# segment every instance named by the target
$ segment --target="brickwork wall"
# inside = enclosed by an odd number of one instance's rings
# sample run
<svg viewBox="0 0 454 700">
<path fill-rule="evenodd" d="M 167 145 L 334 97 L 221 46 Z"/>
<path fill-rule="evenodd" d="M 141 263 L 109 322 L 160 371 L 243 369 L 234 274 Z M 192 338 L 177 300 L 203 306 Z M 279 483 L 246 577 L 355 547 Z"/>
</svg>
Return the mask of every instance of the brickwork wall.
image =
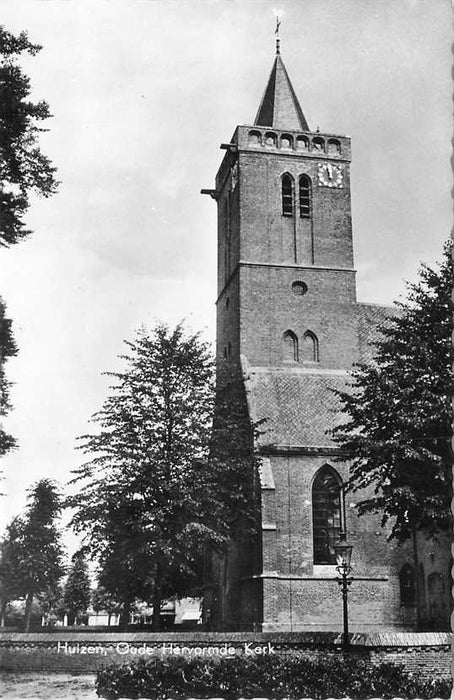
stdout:
<svg viewBox="0 0 454 700">
<path fill-rule="evenodd" d="M 198 653 L 205 647 L 234 648 L 236 654 L 244 654 L 246 645 L 260 645 L 267 648 L 271 645 L 272 653 L 283 654 L 301 654 L 312 661 L 342 654 L 340 635 L 324 633 L 312 634 L 283 633 L 279 634 L 255 633 L 116 633 L 86 632 L 74 634 L 63 631 L 56 633 L 0 633 L 0 669 L 4 671 L 43 671 L 84 673 L 95 671 L 103 666 L 113 663 L 121 664 L 149 656 L 176 654 L 179 647 Z M 412 642 L 411 635 L 406 635 L 405 643 L 372 646 L 367 638 L 353 638 L 349 655 L 359 657 L 374 664 L 389 662 L 401 665 L 407 671 L 416 672 L 425 679 L 442 678 L 449 679 L 451 662 L 450 635 L 435 641 L 430 636 Z M 190 651 L 183 651 L 187 656 Z"/>
<path fill-rule="evenodd" d="M 213 582 L 220 598 L 220 627 L 243 629 L 252 626 L 271 630 L 341 629 L 341 601 L 333 567 L 313 566 L 312 481 L 317 470 L 326 463 L 333 465 L 346 482 L 347 466 L 333 462 L 328 432 L 341 418 L 332 389 L 343 389 L 352 363 L 371 360 L 376 327 L 393 309 L 356 303 L 350 200 L 350 140 L 338 136 L 339 152 L 316 152 L 314 139 L 320 134 L 282 134 L 279 130 L 240 126 L 232 138 L 239 147 L 227 150 L 216 179 L 218 199 L 218 276 L 217 335 L 218 382 L 240 370 L 240 357 L 246 358 L 250 376 L 246 380 L 251 420 L 265 418 L 260 446 L 269 461 L 273 484 L 262 491 L 262 531 L 261 535 L 262 583 L 256 584 L 258 573 L 249 547 L 233 545 L 227 563 Z M 413 565 L 414 554 L 410 543 L 400 546 L 389 542 L 377 516 L 356 516 L 355 503 L 366 495 L 347 494 L 345 508 L 348 536 L 354 547 L 354 574 L 349 603 L 352 628 L 362 632 L 383 628 L 393 629 L 416 628 L 416 607 L 401 604 L 399 573 L 405 563 Z M 450 559 L 448 543 L 419 540 L 425 624 L 444 629 L 450 608 L 448 563 Z M 306 173 L 312 181 L 312 220 L 299 216 L 298 177 Z M 339 164 L 343 172 L 343 188 L 319 186 L 319 163 Z M 282 174 L 291 174 L 295 188 L 293 216 L 282 216 Z M 283 337 L 290 330 L 298 339 L 298 358 L 285 355 Z M 318 358 L 311 357 L 304 351 L 304 336 L 310 330 L 318 341 Z M 297 281 L 308 288 L 298 295 L 292 286 Z M 297 151 L 305 139 L 307 151 Z"/>
<path fill-rule="evenodd" d="M 327 271 L 304 268 L 242 266 L 240 272 L 240 321 L 241 351 L 248 359 L 251 366 L 283 366 L 283 334 L 290 329 L 299 337 L 301 365 L 304 365 L 303 335 L 307 331 L 312 331 L 317 336 L 319 348 L 319 367 L 323 369 L 345 369 L 358 359 L 357 321 L 354 312 L 354 293 L 355 277 L 353 272 Z M 297 295 L 292 290 L 292 284 L 297 281 L 306 283 L 308 290 L 305 295 Z"/>
<path fill-rule="evenodd" d="M 241 233 L 240 255 L 242 260 L 258 262 L 312 264 L 319 266 L 353 268 L 349 169 L 348 164 L 344 164 L 344 186 L 340 189 L 318 186 L 318 163 L 325 160 L 322 153 L 315 159 L 296 154 L 284 155 L 277 152 L 257 152 L 239 152 L 240 181 Z M 292 217 L 282 217 L 281 180 L 284 173 L 290 173 L 298 189 L 298 179 L 301 174 L 307 174 L 312 182 L 313 229 L 312 234 L 297 210 Z M 307 252 L 312 249 L 308 238 L 313 235 L 313 255 Z"/>
</svg>

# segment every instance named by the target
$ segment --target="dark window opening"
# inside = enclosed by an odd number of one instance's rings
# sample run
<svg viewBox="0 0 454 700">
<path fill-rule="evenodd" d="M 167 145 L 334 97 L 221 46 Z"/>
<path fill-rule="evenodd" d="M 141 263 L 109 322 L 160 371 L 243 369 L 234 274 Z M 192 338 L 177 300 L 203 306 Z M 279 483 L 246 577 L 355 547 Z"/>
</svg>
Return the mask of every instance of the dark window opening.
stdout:
<svg viewBox="0 0 454 700">
<path fill-rule="evenodd" d="M 400 589 L 400 599 L 402 606 L 409 607 L 415 606 L 416 602 L 416 594 L 415 575 L 413 567 L 409 564 L 405 564 L 402 568 L 399 575 Z"/>
<path fill-rule="evenodd" d="M 300 215 L 301 218 L 310 218 L 312 213 L 311 210 L 311 197 L 312 191 L 310 178 L 306 175 L 302 175 L 299 180 L 299 193 Z"/>
<path fill-rule="evenodd" d="M 293 182 L 291 176 L 286 173 L 282 178 L 282 216 L 293 216 Z"/>
<path fill-rule="evenodd" d="M 313 532 L 314 564 L 335 564 L 334 544 L 339 540 L 342 529 L 342 521 L 341 482 L 339 478 L 331 467 L 326 466 L 321 468 L 314 480 L 312 490 Z"/>
</svg>

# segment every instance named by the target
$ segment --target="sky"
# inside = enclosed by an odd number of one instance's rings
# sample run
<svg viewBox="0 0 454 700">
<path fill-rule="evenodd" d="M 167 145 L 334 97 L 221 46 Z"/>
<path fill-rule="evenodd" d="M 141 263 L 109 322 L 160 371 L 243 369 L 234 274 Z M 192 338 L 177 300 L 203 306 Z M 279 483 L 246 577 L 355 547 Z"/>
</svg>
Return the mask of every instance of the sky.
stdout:
<svg viewBox="0 0 454 700">
<path fill-rule="evenodd" d="M 211 188 L 223 154 L 218 145 L 229 140 L 237 124 L 253 123 L 274 59 L 274 9 L 281 12 L 281 53 L 310 128 L 352 137 L 352 194 L 353 228 L 359 301 L 389 304 L 405 291 L 403 280 L 415 280 L 419 263 L 440 260 L 443 241 L 450 236 L 452 220 L 450 148 L 452 102 L 451 68 L 452 16 L 448 0 L 210 0 L 0 0 L 1 24 L 14 33 L 27 29 L 31 40 L 44 46 L 38 56 L 21 61 L 32 83 L 32 99 L 46 99 L 53 115 L 40 146 L 58 168 L 59 191 L 52 199 L 34 199 L 26 221 L 34 235 L 11 249 L 0 248 L 0 292 L 11 318 L 20 353 L 7 364 L 13 406 L 4 426 L 18 439 L 18 449 L 4 457 L 0 529 L 24 508 L 26 489 L 40 478 L 51 477 L 64 485 L 83 458 L 75 449 L 76 437 L 88 431 L 90 416 L 102 406 L 111 382 L 102 372 L 119 369 L 124 339 L 132 339 L 137 328 L 162 320 L 172 325 L 184 318 L 190 328 L 214 340 L 216 277 L 216 204 L 199 189 Z"/>
</svg>

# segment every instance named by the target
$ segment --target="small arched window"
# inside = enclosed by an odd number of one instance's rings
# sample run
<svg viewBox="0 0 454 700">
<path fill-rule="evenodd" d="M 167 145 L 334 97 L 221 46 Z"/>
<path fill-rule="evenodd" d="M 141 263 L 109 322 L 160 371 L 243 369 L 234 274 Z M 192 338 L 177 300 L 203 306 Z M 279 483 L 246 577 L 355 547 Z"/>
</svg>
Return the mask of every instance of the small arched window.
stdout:
<svg viewBox="0 0 454 700">
<path fill-rule="evenodd" d="M 287 134 L 282 134 L 281 139 L 281 148 L 286 149 L 292 149 L 293 147 L 293 138 L 291 135 Z"/>
<path fill-rule="evenodd" d="M 341 146 L 340 142 L 336 139 L 329 139 L 328 142 L 328 152 L 332 154 L 340 154 L 341 152 Z"/>
<path fill-rule="evenodd" d="M 298 339 L 296 335 L 293 331 L 289 330 L 284 333 L 283 338 L 283 356 L 284 362 L 298 362 Z"/>
<path fill-rule="evenodd" d="M 319 349 L 318 340 L 315 334 L 310 331 L 306 331 L 303 338 L 303 362 L 319 362 Z"/>
<path fill-rule="evenodd" d="M 306 151 L 309 149 L 309 141 L 307 137 L 303 136 L 297 136 L 296 143 L 297 150 L 301 150 Z"/>
<path fill-rule="evenodd" d="M 403 606 L 408 607 L 416 606 L 416 594 L 415 575 L 414 568 L 408 563 L 401 568 L 399 576 L 400 592 L 400 601 Z"/>
<path fill-rule="evenodd" d="M 282 216 L 293 216 L 294 203 L 293 182 L 293 178 L 287 173 L 282 176 Z"/>
<path fill-rule="evenodd" d="M 312 143 L 314 152 L 315 151 L 324 152 L 325 150 L 325 142 L 323 138 L 319 137 L 315 137 Z"/>
<path fill-rule="evenodd" d="M 255 145 L 260 146 L 261 144 L 261 134 L 260 132 L 255 130 L 251 130 L 248 135 L 248 139 L 249 145 Z"/>
<path fill-rule="evenodd" d="M 324 465 L 318 472 L 315 477 L 312 488 L 312 507 L 314 564 L 318 565 L 329 564 L 335 564 L 334 544 L 339 540 L 341 532 L 345 531 L 342 521 L 342 482 L 337 472 L 328 465 Z"/>
<path fill-rule="evenodd" d="M 301 175 L 299 179 L 299 195 L 300 217 L 303 218 L 311 218 L 312 212 L 311 199 L 312 201 L 312 189 L 311 182 L 310 178 L 306 175 Z"/>
</svg>

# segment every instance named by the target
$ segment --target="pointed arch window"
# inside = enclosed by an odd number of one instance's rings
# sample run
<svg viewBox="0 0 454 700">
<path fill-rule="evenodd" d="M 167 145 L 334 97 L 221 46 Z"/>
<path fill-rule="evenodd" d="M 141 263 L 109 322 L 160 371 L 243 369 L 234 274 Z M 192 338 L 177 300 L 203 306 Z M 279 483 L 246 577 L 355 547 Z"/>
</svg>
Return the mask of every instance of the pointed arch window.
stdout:
<svg viewBox="0 0 454 700">
<path fill-rule="evenodd" d="M 303 338 L 303 362 L 319 362 L 319 346 L 317 336 L 311 331 L 306 331 Z"/>
<path fill-rule="evenodd" d="M 283 356 L 284 362 L 298 362 L 298 339 L 296 335 L 293 331 L 289 330 L 284 333 L 283 338 Z"/>
<path fill-rule="evenodd" d="M 343 525 L 342 481 L 337 472 L 328 465 L 324 465 L 317 473 L 313 482 L 312 491 L 313 548 L 314 565 L 335 564 L 334 544 L 339 540 L 341 532 L 345 532 Z"/>
<path fill-rule="evenodd" d="M 294 210 L 294 193 L 293 178 L 287 173 L 282 176 L 281 188 L 282 194 L 282 216 L 293 216 Z"/>
<path fill-rule="evenodd" d="M 411 607 L 416 605 L 416 593 L 415 572 L 413 567 L 407 563 L 401 568 L 399 576 L 400 592 L 400 602 L 405 607 Z"/>
<path fill-rule="evenodd" d="M 300 218 L 311 218 L 312 214 L 312 186 L 310 178 L 306 175 L 301 175 L 299 179 L 299 196 Z"/>
</svg>

